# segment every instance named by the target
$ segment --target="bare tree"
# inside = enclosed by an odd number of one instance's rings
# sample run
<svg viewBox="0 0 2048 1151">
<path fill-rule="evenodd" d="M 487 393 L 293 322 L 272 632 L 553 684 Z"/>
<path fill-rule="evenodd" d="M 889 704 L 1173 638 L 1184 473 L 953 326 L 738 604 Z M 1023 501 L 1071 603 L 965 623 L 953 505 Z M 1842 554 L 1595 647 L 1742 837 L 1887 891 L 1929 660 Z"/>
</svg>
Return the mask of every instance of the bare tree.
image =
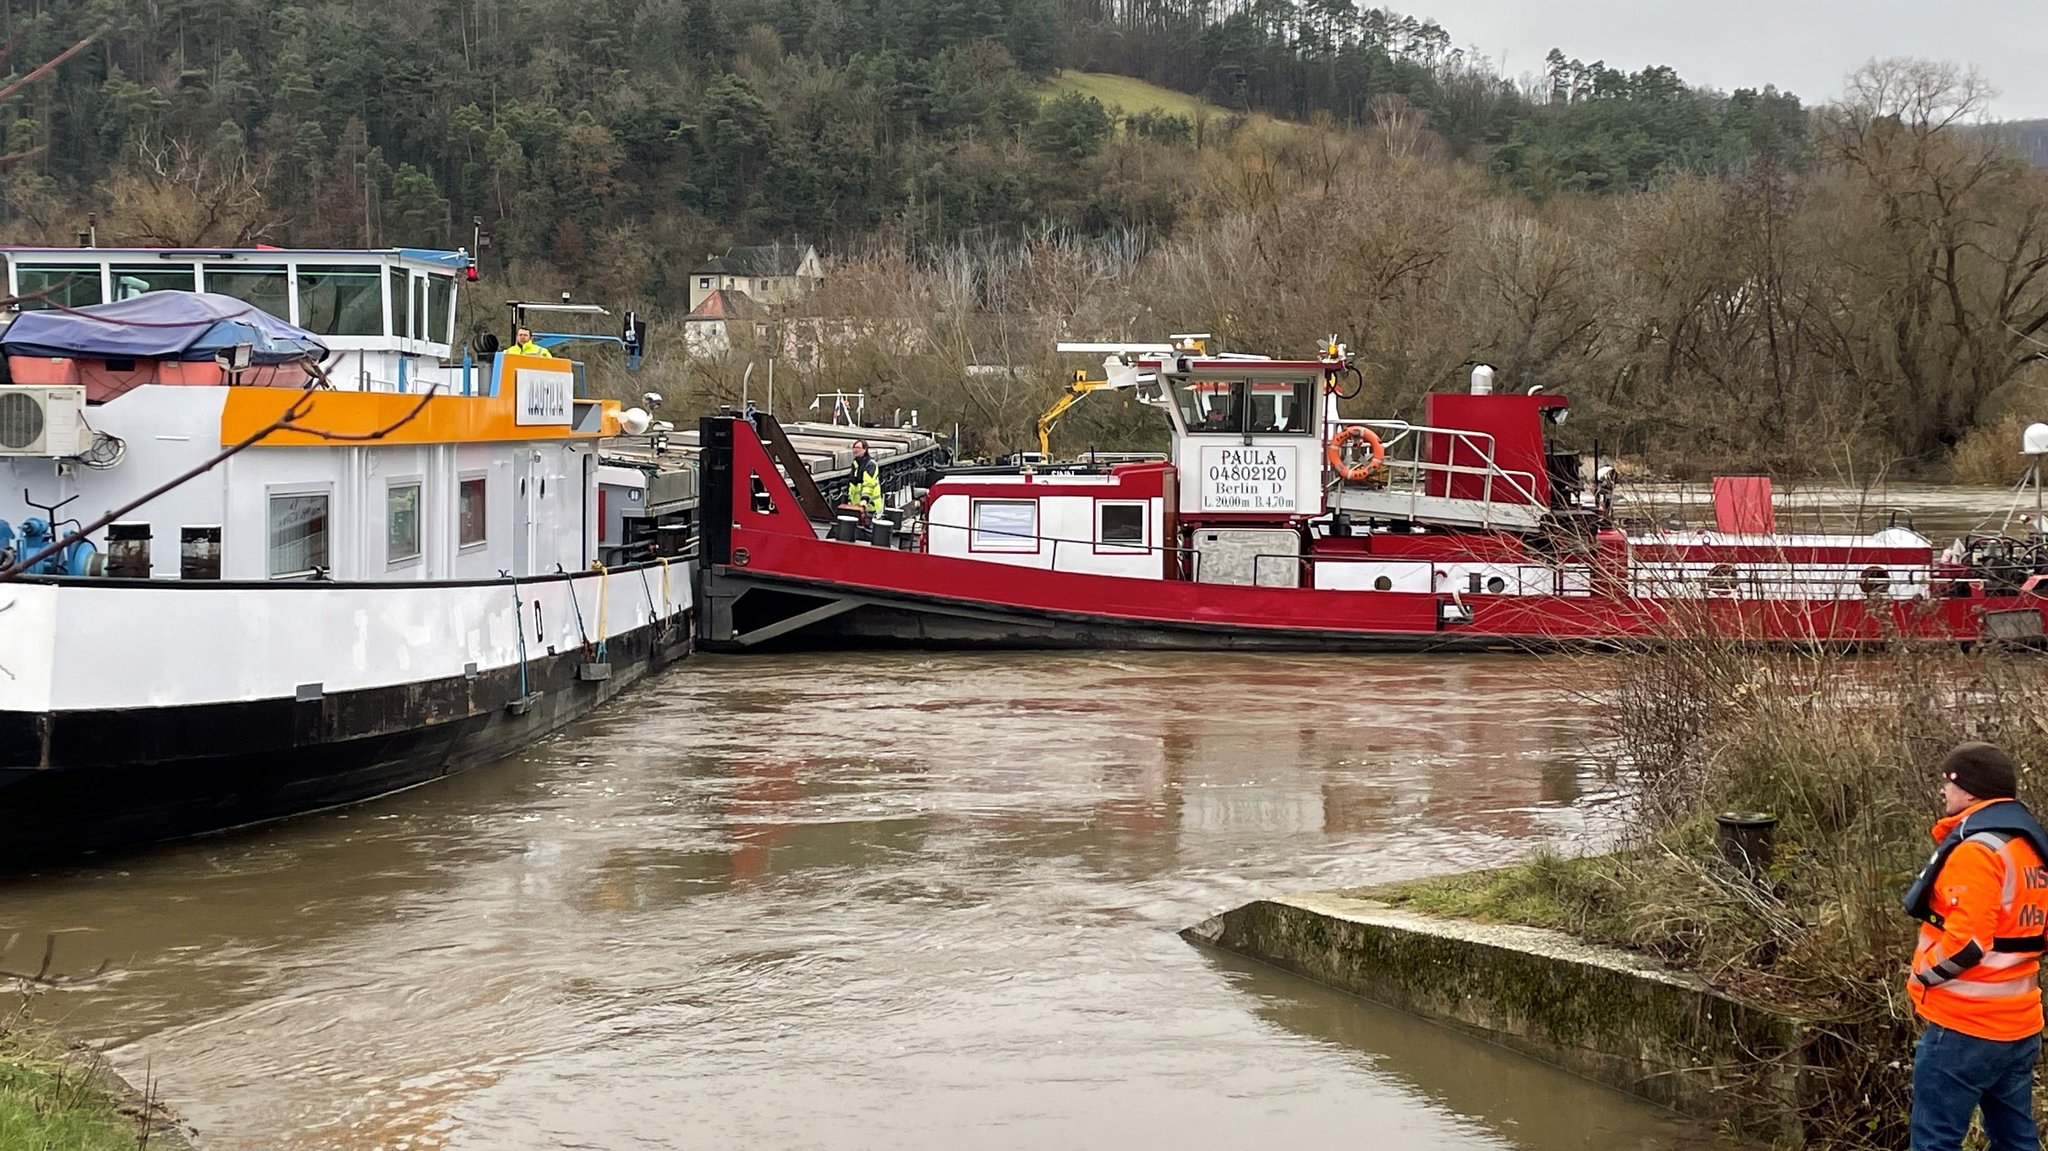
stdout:
<svg viewBox="0 0 2048 1151">
<path fill-rule="evenodd" d="M 1843 283 L 1827 317 L 1842 368 L 1866 385 L 1883 391 L 1892 439 L 1909 453 L 1925 454 L 1951 446 L 1978 420 L 1988 400 L 2040 354 L 2032 342 L 2048 323 L 2048 179 L 2020 163 L 1990 133 L 1960 131 L 1981 119 L 1992 91 L 1975 71 L 1927 61 L 1873 61 L 1852 78 L 1848 99 L 1825 112 L 1822 141 L 1849 182 L 1849 216 L 1839 263 Z"/>
<path fill-rule="evenodd" d="M 200 147 L 182 139 L 166 139 L 152 135 L 139 139 L 130 169 L 110 184 L 112 229 L 134 242 L 165 247 L 246 246 L 267 238 L 281 223 L 270 210 L 264 192 L 269 173 L 244 150 Z"/>
</svg>

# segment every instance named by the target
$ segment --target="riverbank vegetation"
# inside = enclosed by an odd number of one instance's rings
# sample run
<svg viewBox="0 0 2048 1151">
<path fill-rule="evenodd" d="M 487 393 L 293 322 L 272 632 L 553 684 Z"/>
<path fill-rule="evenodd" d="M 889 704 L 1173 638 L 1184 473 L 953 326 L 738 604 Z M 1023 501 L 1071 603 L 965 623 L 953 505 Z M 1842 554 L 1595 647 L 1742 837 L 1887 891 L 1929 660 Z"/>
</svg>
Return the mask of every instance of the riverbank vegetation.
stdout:
<svg viewBox="0 0 2048 1151">
<path fill-rule="evenodd" d="M 104 974 L 106 964 L 90 974 L 68 975 L 55 971 L 56 937 L 46 937 L 38 968 L 12 970 L 7 964 L 20 937 L 0 941 L 0 1151 L 134 1151 L 140 1147 L 190 1148 L 188 1132 L 177 1115 L 150 1090 L 138 1093 L 108 1068 L 100 1052 L 80 1043 L 68 1043 L 34 1016 L 34 1008 L 52 989 L 89 982 Z"/>
<path fill-rule="evenodd" d="M 1114 0 L 502 0 L 487 4 L 119 0 L 64 6 L 5 0 L 0 17 L 18 68 L 93 36 L 89 47 L 0 108 L 0 238 L 69 244 L 84 229 L 105 244 L 458 245 L 489 236 L 472 321 L 502 325 L 497 300 L 576 291 L 657 321 L 651 364 L 678 410 L 737 399 L 747 364 L 776 359 L 782 396 L 863 389 L 872 415 L 918 410 L 928 426 L 960 425 L 971 450 L 1015 450 L 1076 365 L 1050 356 L 1052 339 L 1146 338 L 1206 329 L 1231 349 L 1299 353 L 1335 332 L 1363 355 L 1370 383 L 1358 410 L 1415 416 L 1422 391 L 1454 384 L 1469 359 L 1495 363 L 1508 385 L 1570 392 L 1579 407 L 1566 436 L 1674 473 L 1716 464 L 1828 475 L 1887 466 L 2005 480 L 2015 460 L 2003 422 L 2048 413 L 2048 175 L 2023 160 L 2032 136 L 1974 131 L 1987 91 L 1981 79 L 1946 65 L 1881 61 L 1821 106 L 1775 89 L 1709 92 L 1652 63 L 1622 69 L 1553 52 L 1539 73 L 1513 78 L 1459 47 L 1451 29 L 1389 11 L 1319 3 L 1130 4 Z M 827 287 L 801 307 L 740 325 L 730 354 L 689 357 L 682 332 L 696 266 L 729 244 L 815 243 L 829 259 Z M 1099 396 L 1069 417 L 1063 448 L 1156 443 L 1158 423 Z"/>
<path fill-rule="evenodd" d="M 1969 652 L 1902 643 L 1869 658 L 1845 659 L 1830 653 L 1763 653 L 1709 640 L 1572 670 L 1604 686 L 1592 697 L 1608 721 L 1599 753 L 1629 793 L 1619 852 L 1588 858 L 1539 857 L 1513 869 L 1416 884 L 1388 897 L 1418 910 L 1539 925 L 1643 951 L 1736 997 L 1812 1022 L 1813 1040 L 1793 1057 L 1810 1064 L 1809 1145 L 1886 1148 L 1904 1143 L 1913 1013 L 1902 984 L 1916 926 L 1900 910 L 1899 895 L 1928 855 L 1938 762 L 1954 743 L 1982 739 L 2006 746 L 2025 767 L 2021 796 L 2036 807 L 2048 797 L 2048 697 L 2040 655 L 1988 645 Z M 1716 851 L 1714 815 L 1757 810 L 1778 816 L 1775 859 L 1759 882 Z"/>
<path fill-rule="evenodd" d="M 126 1113 L 94 1071 L 94 1056 L 69 1050 L 59 1041 L 30 1022 L 25 1010 L 0 1017 L 0 1151 L 132 1151 L 147 1144 L 147 1128 L 139 1118 Z"/>
</svg>

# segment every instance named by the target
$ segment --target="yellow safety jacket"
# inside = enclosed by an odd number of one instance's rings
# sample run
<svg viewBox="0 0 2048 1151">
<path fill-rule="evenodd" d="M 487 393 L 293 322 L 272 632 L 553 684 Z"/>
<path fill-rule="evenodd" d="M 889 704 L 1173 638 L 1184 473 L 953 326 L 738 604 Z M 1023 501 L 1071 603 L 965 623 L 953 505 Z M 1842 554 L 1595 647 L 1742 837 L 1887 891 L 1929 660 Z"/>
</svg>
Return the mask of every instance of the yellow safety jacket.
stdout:
<svg viewBox="0 0 2048 1151">
<path fill-rule="evenodd" d="M 551 353 L 543 347 L 530 341 L 525 343 L 511 345 L 506 349 L 508 353 L 523 355 L 545 357 L 551 357 Z"/>
<path fill-rule="evenodd" d="M 855 460 L 854 473 L 849 482 L 848 501 L 871 515 L 880 515 L 884 509 L 884 495 L 876 466 L 871 458 Z"/>
</svg>

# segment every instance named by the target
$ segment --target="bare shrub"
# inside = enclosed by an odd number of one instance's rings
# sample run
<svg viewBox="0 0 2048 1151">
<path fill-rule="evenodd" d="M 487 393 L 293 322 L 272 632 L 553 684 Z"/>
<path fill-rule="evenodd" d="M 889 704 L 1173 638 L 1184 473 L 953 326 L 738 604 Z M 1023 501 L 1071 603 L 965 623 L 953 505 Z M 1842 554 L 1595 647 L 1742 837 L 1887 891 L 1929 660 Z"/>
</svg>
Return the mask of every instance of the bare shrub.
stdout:
<svg viewBox="0 0 2048 1151">
<path fill-rule="evenodd" d="M 2019 450 L 2022 434 L 2027 426 L 2036 421 L 2017 414 L 2009 414 L 1998 420 L 1978 427 L 1963 437 L 1955 447 L 1951 461 L 1953 477 L 1957 483 L 2009 486 L 2021 479 L 2030 462 Z"/>
</svg>

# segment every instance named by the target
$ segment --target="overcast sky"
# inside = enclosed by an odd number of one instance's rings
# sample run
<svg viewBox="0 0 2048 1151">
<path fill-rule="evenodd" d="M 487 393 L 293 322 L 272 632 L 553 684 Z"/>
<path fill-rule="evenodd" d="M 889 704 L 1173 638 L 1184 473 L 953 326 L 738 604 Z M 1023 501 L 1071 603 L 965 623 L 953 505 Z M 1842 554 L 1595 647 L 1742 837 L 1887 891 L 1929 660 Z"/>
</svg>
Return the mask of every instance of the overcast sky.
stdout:
<svg viewBox="0 0 2048 1151">
<path fill-rule="evenodd" d="M 2048 118 L 2048 0 L 1546 0 L 1388 0 L 1391 9 L 1437 20 L 1459 45 L 1479 49 L 1514 76 L 1541 71 L 1544 55 L 1553 46 L 1588 63 L 1603 58 L 1608 66 L 1633 71 L 1650 64 L 1669 64 L 1688 82 L 1727 90 L 1771 84 L 1793 91 L 1811 106 L 1840 94 L 1845 76 L 1871 57 L 1912 56 L 1975 64 L 2001 94 L 1991 109 L 2000 119 Z"/>
</svg>

